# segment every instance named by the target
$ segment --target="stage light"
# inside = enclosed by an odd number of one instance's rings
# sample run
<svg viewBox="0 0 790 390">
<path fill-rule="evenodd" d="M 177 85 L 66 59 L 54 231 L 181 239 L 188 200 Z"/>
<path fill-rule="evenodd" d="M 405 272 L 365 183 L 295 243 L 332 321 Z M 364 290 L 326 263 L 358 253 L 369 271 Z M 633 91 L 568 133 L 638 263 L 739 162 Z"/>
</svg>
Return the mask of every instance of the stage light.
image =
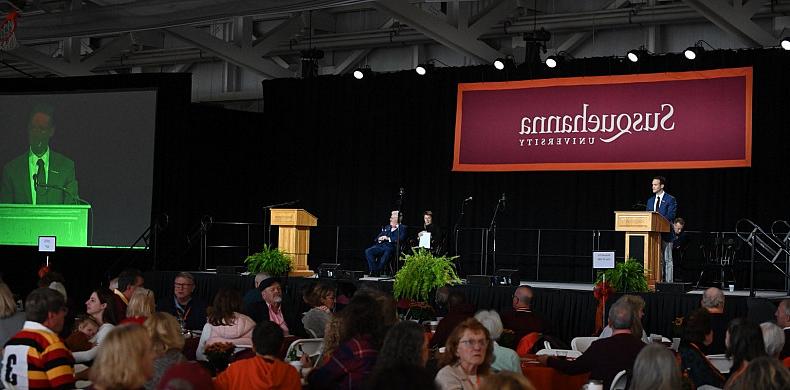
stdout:
<svg viewBox="0 0 790 390">
<path fill-rule="evenodd" d="M 505 68 L 505 64 L 503 59 L 502 58 L 498 58 L 493 62 L 493 66 L 498 70 L 502 70 Z"/>
<path fill-rule="evenodd" d="M 689 60 L 694 60 L 705 50 L 701 47 L 695 46 L 691 47 L 688 47 L 684 52 L 684 56 Z"/>
<path fill-rule="evenodd" d="M 783 37 L 780 43 L 781 47 L 785 50 L 790 50 L 790 37 Z"/>
<path fill-rule="evenodd" d="M 416 67 L 415 66 L 415 71 L 418 75 L 422 76 L 426 74 L 427 72 L 427 71 L 426 67 L 422 64 L 421 64 Z"/>
<path fill-rule="evenodd" d="M 545 65 L 550 68 L 555 68 L 568 62 L 573 58 L 570 54 L 564 51 L 561 51 L 553 55 L 547 57 L 545 61 Z"/>
<path fill-rule="evenodd" d="M 552 56 L 547 57 L 547 58 L 545 61 L 546 66 L 550 68 L 556 68 L 559 62 L 557 57 L 552 55 Z"/>
<path fill-rule="evenodd" d="M 643 48 L 639 48 L 641 49 L 635 49 L 628 51 L 626 57 L 627 57 L 629 61 L 635 63 L 639 61 L 643 58 L 649 55 L 648 51 Z"/>
<path fill-rule="evenodd" d="M 360 69 L 356 69 L 355 71 L 354 69 L 353 75 L 356 79 L 360 80 L 364 78 L 364 74 L 362 70 Z"/>
</svg>

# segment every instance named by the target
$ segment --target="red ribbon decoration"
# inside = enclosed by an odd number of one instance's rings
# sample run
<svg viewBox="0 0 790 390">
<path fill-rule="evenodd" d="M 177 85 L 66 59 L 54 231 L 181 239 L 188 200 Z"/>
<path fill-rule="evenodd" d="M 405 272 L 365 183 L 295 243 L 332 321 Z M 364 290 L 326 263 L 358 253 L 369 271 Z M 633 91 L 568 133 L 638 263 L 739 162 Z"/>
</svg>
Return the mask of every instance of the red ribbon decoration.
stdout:
<svg viewBox="0 0 790 390">
<path fill-rule="evenodd" d="M 599 334 L 605 325 L 603 323 L 603 319 L 605 308 L 607 298 L 615 292 L 615 290 L 609 283 L 605 281 L 601 281 L 594 286 L 593 290 L 593 294 L 596 300 L 598 300 L 598 305 L 596 310 L 595 321 L 595 334 Z"/>
</svg>

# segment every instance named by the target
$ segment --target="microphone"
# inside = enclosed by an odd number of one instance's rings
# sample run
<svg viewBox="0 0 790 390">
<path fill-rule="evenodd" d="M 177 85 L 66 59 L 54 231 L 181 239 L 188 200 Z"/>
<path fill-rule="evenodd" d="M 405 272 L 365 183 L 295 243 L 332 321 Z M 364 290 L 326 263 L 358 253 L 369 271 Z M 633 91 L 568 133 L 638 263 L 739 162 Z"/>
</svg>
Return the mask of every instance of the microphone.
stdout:
<svg viewBox="0 0 790 390">
<path fill-rule="evenodd" d="M 469 198 L 464 199 L 464 203 L 468 202 L 473 200 L 473 197 L 471 196 L 467 197 Z"/>
<path fill-rule="evenodd" d="M 500 201 L 502 202 L 503 208 L 503 209 L 506 208 L 506 194 L 504 193 L 502 193 L 502 196 Z"/>
<path fill-rule="evenodd" d="M 34 188 L 35 186 L 36 190 L 38 189 L 36 188 L 40 186 L 38 179 L 38 174 L 36 173 L 37 174 L 33 174 Z"/>
<path fill-rule="evenodd" d="M 402 196 L 404 195 L 404 189 L 405 188 L 401 187 L 399 189 L 399 195 Z"/>
</svg>

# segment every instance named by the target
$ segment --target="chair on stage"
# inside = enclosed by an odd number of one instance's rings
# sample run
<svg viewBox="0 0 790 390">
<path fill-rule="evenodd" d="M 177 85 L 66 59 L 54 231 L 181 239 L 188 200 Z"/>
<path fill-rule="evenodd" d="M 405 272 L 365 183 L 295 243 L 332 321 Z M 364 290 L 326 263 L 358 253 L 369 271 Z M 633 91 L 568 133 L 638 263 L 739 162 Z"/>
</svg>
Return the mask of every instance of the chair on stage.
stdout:
<svg viewBox="0 0 790 390">
<path fill-rule="evenodd" d="M 571 342 L 571 349 L 575 351 L 580 351 L 578 352 L 584 353 L 594 341 L 598 340 L 598 337 L 574 337 Z"/>
<path fill-rule="evenodd" d="M 695 288 L 699 288 L 704 279 L 705 274 L 712 270 L 719 276 L 717 284 L 722 285 L 726 282 L 725 275 L 729 274 L 731 283 L 735 285 L 735 274 L 733 268 L 736 253 L 740 248 L 740 243 L 733 237 L 726 238 L 718 234 L 707 240 L 701 246 L 705 262 L 696 282 Z"/>
<path fill-rule="evenodd" d="M 611 384 L 610 390 L 625 390 L 627 386 L 628 382 L 628 374 L 626 370 L 622 370 L 616 375 Z"/>
</svg>

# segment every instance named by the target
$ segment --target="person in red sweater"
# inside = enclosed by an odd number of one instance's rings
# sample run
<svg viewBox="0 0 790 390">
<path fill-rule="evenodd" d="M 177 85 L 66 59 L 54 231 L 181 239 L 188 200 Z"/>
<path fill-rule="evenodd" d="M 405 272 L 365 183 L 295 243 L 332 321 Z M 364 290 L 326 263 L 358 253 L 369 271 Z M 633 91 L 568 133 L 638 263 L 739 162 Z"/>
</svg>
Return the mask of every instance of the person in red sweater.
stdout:
<svg viewBox="0 0 790 390">
<path fill-rule="evenodd" d="M 296 390 L 302 389 L 300 375 L 295 368 L 276 357 L 281 347 L 284 337 L 282 329 L 273 322 L 264 320 L 257 324 L 253 332 L 252 341 L 256 355 L 251 358 L 238 360 L 230 364 L 227 369 L 218 375 L 213 383 L 216 390 L 235 389 L 250 389 L 261 390 L 268 389 L 287 390 L 291 389 Z"/>
</svg>

